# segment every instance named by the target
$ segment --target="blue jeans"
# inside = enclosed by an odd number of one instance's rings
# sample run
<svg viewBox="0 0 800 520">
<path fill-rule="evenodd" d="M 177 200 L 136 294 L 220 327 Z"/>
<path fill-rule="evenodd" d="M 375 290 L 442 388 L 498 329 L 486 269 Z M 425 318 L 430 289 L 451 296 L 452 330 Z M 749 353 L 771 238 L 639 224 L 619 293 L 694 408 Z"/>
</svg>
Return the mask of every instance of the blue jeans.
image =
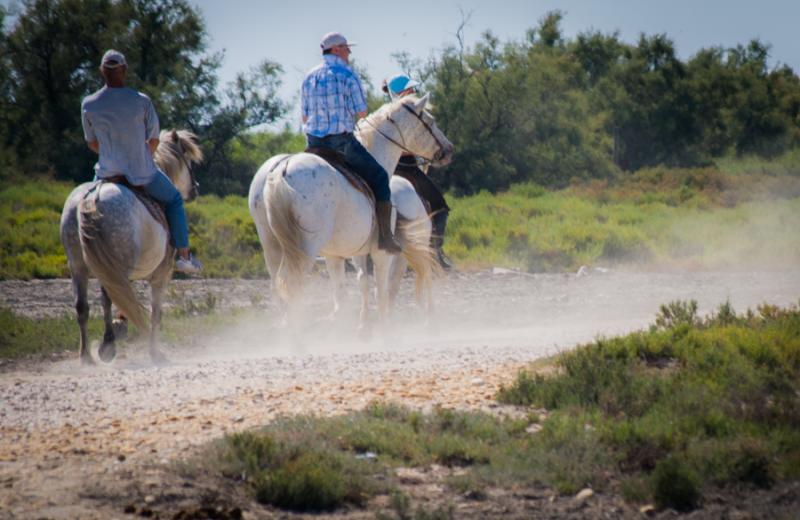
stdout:
<svg viewBox="0 0 800 520">
<path fill-rule="evenodd" d="M 385 170 L 363 146 L 356 139 L 352 133 L 344 133 L 319 137 L 307 134 L 308 146 L 333 149 L 343 154 L 348 165 L 360 176 L 365 180 L 372 190 L 377 201 L 390 201 L 389 176 Z"/>
<path fill-rule="evenodd" d="M 172 244 L 178 249 L 189 247 L 189 243 L 188 228 L 181 194 L 164 173 L 159 171 L 148 184 L 143 186 L 144 190 L 152 197 L 164 205 L 166 216 L 170 230 Z"/>
</svg>

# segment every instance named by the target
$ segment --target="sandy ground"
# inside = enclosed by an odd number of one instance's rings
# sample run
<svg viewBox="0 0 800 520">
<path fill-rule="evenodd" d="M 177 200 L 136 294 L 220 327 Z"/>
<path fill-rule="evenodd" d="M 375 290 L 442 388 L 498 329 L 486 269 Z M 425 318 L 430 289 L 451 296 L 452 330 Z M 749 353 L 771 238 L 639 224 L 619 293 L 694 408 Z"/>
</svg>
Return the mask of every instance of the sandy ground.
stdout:
<svg viewBox="0 0 800 520">
<path fill-rule="evenodd" d="M 534 360 L 600 337 L 614 335 L 645 327 L 652 322 L 660 304 L 679 299 L 696 299 L 703 315 L 728 300 L 738 312 L 765 302 L 785 306 L 800 300 L 800 272 L 764 273 L 622 273 L 592 270 L 585 275 L 528 275 L 499 270 L 474 274 L 451 274 L 438 282 L 436 327 L 425 326 L 417 308 L 410 303 L 410 281 L 405 281 L 402 304 L 389 331 L 365 342 L 355 335 L 356 293 L 353 281 L 347 308 L 335 323 L 317 319 L 329 311 L 329 295 L 322 279 L 309 293 L 309 320 L 300 341 L 290 341 L 276 326 L 277 316 L 265 281 L 175 281 L 168 304 L 178 305 L 187 298 L 201 303 L 211 296 L 219 308 L 241 307 L 255 310 L 216 333 L 185 344 L 163 346 L 172 363 L 159 368 L 149 364 L 145 345 L 136 342 L 120 348 L 120 356 L 111 364 L 87 368 L 79 366 L 76 353 L 69 358 L 33 364 L 15 364 L 0 370 L 0 518 L 122 518 L 133 487 L 148 504 L 168 499 L 159 487 L 158 466 L 177 462 L 199 445 L 227 433 L 260 425 L 281 414 L 308 413 L 327 415 L 359 409 L 372 400 L 389 400 L 420 408 L 437 406 L 498 411 L 492 398 L 499 387 L 512 381 L 517 369 Z M 57 315 L 71 311 L 71 286 L 66 280 L 0 283 L 0 303 L 32 316 Z"/>
</svg>

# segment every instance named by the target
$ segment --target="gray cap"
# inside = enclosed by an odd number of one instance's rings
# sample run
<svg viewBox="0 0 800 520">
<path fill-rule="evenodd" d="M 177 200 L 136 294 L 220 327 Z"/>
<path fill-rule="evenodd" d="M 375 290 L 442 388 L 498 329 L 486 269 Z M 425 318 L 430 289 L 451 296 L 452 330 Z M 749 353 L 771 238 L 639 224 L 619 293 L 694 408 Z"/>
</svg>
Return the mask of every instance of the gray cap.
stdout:
<svg viewBox="0 0 800 520">
<path fill-rule="evenodd" d="M 105 68 L 116 68 L 120 66 L 127 66 L 126 60 L 124 55 L 120 52 L 113 49 L 109 49 L 103 56 L 101 62 L 101 66 Z"/>
<path fill-rule="evenodd" d="M 320 46 L 323 50 L 327 50 L 340 45 L 344 45 L 353 46 L 357 44 L 353 42 L 348 43 L 346 39 L 341 33 L 335 32 L 329 32 L 323 36 Z"/>
</svg>

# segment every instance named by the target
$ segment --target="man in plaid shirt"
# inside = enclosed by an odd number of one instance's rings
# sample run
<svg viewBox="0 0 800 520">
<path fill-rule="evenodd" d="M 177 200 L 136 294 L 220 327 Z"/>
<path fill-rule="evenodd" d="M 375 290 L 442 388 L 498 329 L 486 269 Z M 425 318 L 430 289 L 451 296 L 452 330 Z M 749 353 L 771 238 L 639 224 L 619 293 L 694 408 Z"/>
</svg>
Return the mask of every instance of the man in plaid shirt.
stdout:
<svg viewBox="0 0 800 520">
<path fill-rule="evenodd" d="M 356 119 L 365 117 L 367 113 L 366 98 L 359 78 L 349 66 L 350 45 L 342 34 L 333 32 L 325 35 L 321 43 L 323 62 L 308 73 L 303 81 L 301 94 L 302 118 L 309 148 L 329 148 L 342 153 L 349 166 L 368 183 L 376 197 L 376 210 L 379 233 L 379 248 L 396 255 L 402 251 L 401 246 L 394 239 L 391 227 L 391 208 L 389 176 L 385 170 L 355 138 L 353 132 Z"/>
</svg>

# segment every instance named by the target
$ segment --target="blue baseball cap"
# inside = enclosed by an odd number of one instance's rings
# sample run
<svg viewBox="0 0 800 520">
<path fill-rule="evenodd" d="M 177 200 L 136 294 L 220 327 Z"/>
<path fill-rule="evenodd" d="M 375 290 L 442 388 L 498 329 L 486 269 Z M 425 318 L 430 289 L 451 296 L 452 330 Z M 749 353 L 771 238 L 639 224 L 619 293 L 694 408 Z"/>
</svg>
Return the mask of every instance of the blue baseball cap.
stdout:
<svg viewBox="0 0 800 520">
<path fill-rule="evenodd" d="M 414 88 L 420 85 L 417 81 L 413 80 L 404 74 L 399 74 L 387 80 L 387 87 L 391 95 L 396 95 L 405 90 L 410 88 Z"/>
</svg>

